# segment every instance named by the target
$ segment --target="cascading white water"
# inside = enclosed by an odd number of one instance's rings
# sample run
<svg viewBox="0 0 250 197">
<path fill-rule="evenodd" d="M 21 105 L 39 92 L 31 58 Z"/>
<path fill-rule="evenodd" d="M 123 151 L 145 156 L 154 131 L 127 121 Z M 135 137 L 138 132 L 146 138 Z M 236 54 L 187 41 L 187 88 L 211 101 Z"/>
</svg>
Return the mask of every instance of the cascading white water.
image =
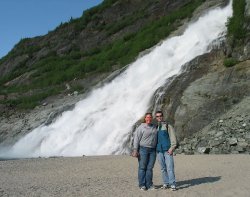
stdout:
<svg viewBox="0 0 250 197">
<path fill-rule="evenodd" d="M 77 103 L 73 110 L 65 112 L 53 124 L 46 126 L 40 126 L 22 138 L 7 151 L 0 153 L 0 157 L 12 157 L 67 156 L 96 155 L 110 154 L 115 151 L 119 153 L 125 152 L 121 146 L 127 137 L 135 122 L 144 115 L 150 103 L 149 103 L 156 89 L 163 85 L 168 78 L 179 73 L 182 65 L 188 62 L 197 56 L 205 53 L 209 51 L 209 45 L 219 37 L 226 31 L 226 26 L 227 18 L 232 15 L 231 3 L 223 9 L 217 8 L 209 12 L 194 23 L 189 25 L 185 32 L 181 36 L 173 37 L 165 41 L 159 46 L 155 47 L 150 53 L 138 59 L 125 71 L 111 82 L 103 87 L 95 90 L 85 99 Z"/>
</svg>

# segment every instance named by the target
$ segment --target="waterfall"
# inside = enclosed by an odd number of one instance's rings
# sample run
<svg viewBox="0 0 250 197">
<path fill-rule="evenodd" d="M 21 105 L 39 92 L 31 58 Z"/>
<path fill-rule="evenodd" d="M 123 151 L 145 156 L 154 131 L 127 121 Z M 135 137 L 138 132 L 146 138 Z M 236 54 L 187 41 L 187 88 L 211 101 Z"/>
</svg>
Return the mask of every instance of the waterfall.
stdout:
<svg viewBox="0 0 250 197">
<path fill-rule="evenodd" d="M 149 53 L 139 58 L 134 62 L 122 73 L 113 80 L 102 87 L 93 90 L 87 98 L 77 103 L 73 110 L 64 112 L 55 122 L 49 125 L 42 125 L 23 137 L 19 141 L 6 151 L 0 153 L 0 157 L 13 157 L 17 158 L 24 157 L 30 157 L 69 156 L 96 155 L 105 155 L 115 153 L 123 153 L 127 150 L 121 145 L 127 140 L 135 122 L 142 117 L 150 105 L 150 101 L 154 95 L 155 91 L 165 83 L 167 79 L 179 73 L 183 65 L 198 56 L 208 52 L 211 48 L 210 45 L 220 37 L 225 36 L 227 18 L 232 15 L 232 8 L 231 4 L 223 8 L 215 8 L 199 18 L 198 20 L 190 24 L 182 35 L 167 39 L 157 46 Z"/>
</svg>

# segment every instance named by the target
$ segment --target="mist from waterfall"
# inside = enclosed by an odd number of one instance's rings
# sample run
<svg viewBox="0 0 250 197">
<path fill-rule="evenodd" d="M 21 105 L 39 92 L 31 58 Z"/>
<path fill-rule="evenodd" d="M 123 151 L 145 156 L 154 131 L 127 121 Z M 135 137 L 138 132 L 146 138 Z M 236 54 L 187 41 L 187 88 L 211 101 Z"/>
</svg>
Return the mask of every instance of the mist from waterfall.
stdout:
<svg viewBox="0 0 250 197">
<path fill-rule="evenodd" d="M 210 45 L 220 37 L 225 36 L 227 19 L 232 15 L 232 8 L 231 3 L 223 8 L 216 8 L 210 11 L 205 15 L 200 17 L 196 22 L 189 24 L 184 33 L 180 36 L 173 37 L 164 41 L 153 49 L 150 53 L 141 57 L 134 62 L 121 74 L 109 83 L 100 88 L 93 90 L 87 98 L 77 103 L 73 110 L 64 112 L 54 123 L 46 126 L 42 125 L 23 137 L 19 141 L 6 151 L 0 153 L 0 157 L 14 157 L 16 158 L 27 157 L 71 156 L 94 155 L 107 155 L 115 152 L 119 154 L 127 151 L 121 146 L 128 138 L 128 136 L 135 122 L 142 117 L 150 105 L 150 101 L 154 95 L 155 91 L 165 83 L 167 79 L 180 73 L 181 66 L 198 56 L 208 52 L 211 48 Z"/>
</svg>

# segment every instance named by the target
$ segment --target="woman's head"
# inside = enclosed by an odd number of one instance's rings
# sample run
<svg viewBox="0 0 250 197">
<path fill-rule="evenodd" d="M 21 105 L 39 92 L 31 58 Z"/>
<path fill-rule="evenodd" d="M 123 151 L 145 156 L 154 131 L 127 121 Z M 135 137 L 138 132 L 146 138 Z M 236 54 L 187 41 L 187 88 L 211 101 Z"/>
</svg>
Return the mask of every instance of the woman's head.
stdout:
<svg viewBox="0 0 250 197">
<path fill-rule="evenodd" d="M 147 112 L 144 117 L 144 122 L 148 124 L 151 124 L 152 122 L 152 113 Z"/>
</svg>

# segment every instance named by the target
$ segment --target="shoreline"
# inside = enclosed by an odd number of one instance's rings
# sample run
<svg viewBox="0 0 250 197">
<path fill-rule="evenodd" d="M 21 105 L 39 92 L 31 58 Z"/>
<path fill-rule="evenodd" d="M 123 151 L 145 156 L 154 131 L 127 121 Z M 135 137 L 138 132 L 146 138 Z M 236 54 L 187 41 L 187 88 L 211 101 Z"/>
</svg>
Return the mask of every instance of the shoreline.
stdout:
<svg viewBox="0 0 250 197">
<path fill-rule="evenodd" d="M 113 157 L 117 157 L 128 156 L 132 157 L 131 155 L 127 154 L 124 154 L 120 155 L 93 155 L 71 156 L 57 156 L 41 157 L 43 156 L 35 157 L 13 157 L 8 158 L 4 157 L 0 157 L 0 161 L 20 160 L 31 160 L 38 159 L 36 160 L 43 159 L 53 159 L 62 158 L 66 159 L 75 158 L 103 158 L 108 157 L 106 158 Z M 178 153 L 174 155 L 174 157 L 183 156 L 209 156 L 227 156 L 234 155 L 232 156 L 241 155 L 250 155 L 249 153 L 240 153 L 236 154 L 232 153 L 226 154 L 192 154 Z"/>
</svg>

